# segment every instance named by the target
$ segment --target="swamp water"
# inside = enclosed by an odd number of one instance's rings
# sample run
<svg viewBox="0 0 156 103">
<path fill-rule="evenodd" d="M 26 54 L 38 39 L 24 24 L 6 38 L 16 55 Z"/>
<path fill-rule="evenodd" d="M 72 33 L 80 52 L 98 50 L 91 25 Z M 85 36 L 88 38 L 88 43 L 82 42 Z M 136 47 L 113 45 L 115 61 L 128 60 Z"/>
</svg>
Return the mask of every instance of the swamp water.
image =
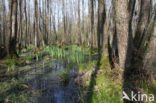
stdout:
<svg viewBox="0 0 156 103">
<path fill-rule="evenodd" d="M 34 65 L 34 68 L 27 72 L 25 72 L 21 74 L 19 74 L 18 79 L 21 80 L 19 79 L 26 81 L 27 85 L 31 88 L 30 90 L 35 92 L 29 97 L 31 97 L 33 101 L 32 103 L 77 103 L 78 101 L 78 91 L 79 93 L 78 87 L 79 86 L 74 83 L 74 80 L 77 75 L 77 67 L 76 65 L 71 67 L 70 69 L 68 68 L 67 67 L 66 63 L 56 60 L 51 60 L 53 61 L 43 62 L 45 63 L 39 62 L 39 63 Z M 61 75 L 65 74 L 66 73 L 68 74 L 66 78 L 62 78 L 63 79 L 65 79 L 69 78 L 70 79 L 66 82 L 65 82 L 62 80 L 61 81 Z"/>
<path fill-rule="evenodd" d="M 79 85 L 75 83 L 75 78 L 77 77 L 79 69 L 79 64 L 87 64 L 91 61 L 96 59 L 97 55 L 94 56 L 90 54 L 83 51 L 77 50 L 73 50 L 69 49 L 68 51 L 60 49 L 54 47 L 44 49 L 46 50 L 41 54 L 39 52 L 38 55 L 32 54 L 31 55 L 32 50 L 24 52 L 19 56 L 23 59 L 22 60 L 26 61 L 26 64 L 23 64 L 16 66 L 13 72 L 15 75 L 11 76 L 10 74 L 6 77 L 4 73 L 3 79 L 1 79 L 0 84 L 6 85 L 5 84 L 9 85 L 5 87 L 1 85 L 1 89 L 5 89 L 5 90 L 0 91 L 0 102 L 9 101 L 15 103 L 13 102 L 20 103 L 81 103 L 80 100 L 80 95 L 82 91 L 80 89 Z M 12 74 L 12 71 L 9 72 Z M 25 101 L 23 102 L 20 101 Z"/>
</svg>

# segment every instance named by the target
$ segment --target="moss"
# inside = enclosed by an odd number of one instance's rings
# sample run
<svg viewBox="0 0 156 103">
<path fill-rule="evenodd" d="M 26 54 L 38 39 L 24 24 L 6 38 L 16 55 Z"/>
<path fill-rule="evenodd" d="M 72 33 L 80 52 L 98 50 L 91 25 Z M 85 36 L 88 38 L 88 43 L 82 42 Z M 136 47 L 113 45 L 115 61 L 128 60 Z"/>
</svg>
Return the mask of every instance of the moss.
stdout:
<svg viewBox="0 0 156 103">
<path fill-rule="evenodd" d="M 104 55 L 101 59 L 100 63 L 101 65 L 100 64 L 100 69 L 111 69 L 110 62 L 109 61 L 109 57 L 104 57 Z"/>
<path fill-rule="evenodd" d="M 85 102 L 82 103 L 120 103 L 124 102 L 122 100 L 123 79 L 122 81 L 123 71 L 119 70 L 120 69 L 115 69 L 111 70 L 109 65 L 105 65 L 110 63 L 108 58 L 102 58 L 101 63 L 100 69 L 104 72 L 102 72 L 98 74 L 97 75 L 95 80 L 95 84 L 93 88 L 93 91 L 91 96 L 87 102 L 84 101 L 86 100 L 81 100 Z M 92 70 L 95 65 L 96 67 L 97 61 L 95 63 L 95 60 L 93 64 L 93 62 L 89 62 L 91 63 L 89 64 L 84 65 L 84 64 L 80 66 L 82 68 L 91 67 Z M 90 85 L 85 85 L 86 82 L 86 84 L 90 84 L 91 80 L 85 79 L 83 80 L 87 80 L 84 83 L 85 89 L 86 87 L 86 86 L 90 87 L 88 86 Z M 84 77 L 87 78 L 92 78 L 90 77 Z M 80 98 L 84 98 L 83 96 Z M 92 72 L 94 72 L 93 70 Z M 81 95 L 83 95 L 82 93 Z M 88 72 L 88 69 L 87 70 Z M 88 82 L 89 80 L 89 83 Z"/>
<path fill-rule="evenodd" d="M 118 72 L 115 70 L 108 72 L 104 72 L 104 73 L 97 76 L 96 81 L 96 86 L 94 87 L 95 91 L 93 92 L 92 101 L 91 103 L 106 103 L 104 102 L 109 103 L 121 103 L 122 101 L 122 97 L 121 99 L 122 93 L 122 81 L 120 75 L 114 75 Z"/>
</svg>

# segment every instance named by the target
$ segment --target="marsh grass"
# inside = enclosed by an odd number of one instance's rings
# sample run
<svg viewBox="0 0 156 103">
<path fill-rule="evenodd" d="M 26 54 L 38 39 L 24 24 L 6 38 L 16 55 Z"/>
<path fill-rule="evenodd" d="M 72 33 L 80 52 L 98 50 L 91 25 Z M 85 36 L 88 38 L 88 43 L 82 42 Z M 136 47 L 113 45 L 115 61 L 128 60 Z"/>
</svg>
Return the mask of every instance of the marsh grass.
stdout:
<svg viewBox="0 0 156 103">
<path fill-rule="evenodd" d="M 64 72 L 60 74 L 60 80 L 64 82 L 64 83 L 68 83 L 69 81 L 69 72 Z"/>
<path fill-rule="evenodd" d="M 77 64 L 84 62 L 86 58 L 89 58 L 85 56 L 88 55 L 89 55 L 90 59 L 91 57 L 90 49 L 86 48 L 84 48 L 74 45 L 70 45 L 72 46 L 64 46 L 61 48 L 60 48 L 56 46 L 46 46 L 44 49 L 44 51 L 50 54 L 51 58 L 65 59 L 68 63 L 79 63 Z"/>
<path fill-rule="evenodd" d="M 90 61 L 89 63 L 81 63 L 77 66 L 79 66 L 79 70 L 90 70 L 95 68 L 96 67 L 97 61 L 96 60 L 92 60 L 94 61 Z"/>
</svg>

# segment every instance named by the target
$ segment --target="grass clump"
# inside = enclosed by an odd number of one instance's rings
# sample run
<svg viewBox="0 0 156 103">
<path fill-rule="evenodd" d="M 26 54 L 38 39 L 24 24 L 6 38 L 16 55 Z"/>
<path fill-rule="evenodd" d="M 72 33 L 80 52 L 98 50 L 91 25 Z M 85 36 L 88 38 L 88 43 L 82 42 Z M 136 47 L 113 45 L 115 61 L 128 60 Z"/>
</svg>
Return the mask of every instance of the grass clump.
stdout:
<svg viewBox="0 0 156 103">
<path fill-rule="evenodd" d="M 16 68 L 16 64 L 21 64 L 22 62 L 22 60 L 18 59 L 6 59 L 6 62 L 5 62 L 7 66 L 7 73 L 10 72 L 14 71 Z"/>
<path fill-rule="evenodd" d="M 60 80 L 64 82 L 64 83 L 68 83 L 69 81 L 69 73 L 67 72 L 63 72 L 60 76 Z"/>
<path fill-rule="evenodd" d="M 97 60 L 92 60 L 94 61 L 90 61 L 90 63 L 80 63 L 79 66 L 79 70 L 91 70 L 95 68 L 97 63 Z"/>
<path fill-rule="evenodd" d="M 32 56 L 26 56 L 26 63 L 31 63 L 29 62 L 33 60 Z"/>
</svg>

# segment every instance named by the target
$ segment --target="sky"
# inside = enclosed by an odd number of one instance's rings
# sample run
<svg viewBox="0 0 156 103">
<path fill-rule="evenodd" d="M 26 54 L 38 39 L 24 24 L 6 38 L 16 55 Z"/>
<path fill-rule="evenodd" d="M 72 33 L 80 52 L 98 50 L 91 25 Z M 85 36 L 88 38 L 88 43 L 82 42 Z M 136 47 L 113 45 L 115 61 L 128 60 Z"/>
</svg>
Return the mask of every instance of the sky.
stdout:
<svg viewBox="0 0 156 103">
<path fill-rule="evenodd" d="M 62 14 L 62 2 L 61 4 L 62 0 L 52 0 L 53 2 L 52 7 L 54 11 L 52 12 L 55 13 L 56 19 L 59 19 L 57 18 L 58 16 L 58 10 L 59 12 L 60 21 L 62 17 L 63 19 Z M 73 8 L 70 7 L 71 3 L 71 1 L 73 1 L 73 4 L 77 5 L 75 4 L 77 1 L 78 0 L 64 0 L 66 1 L 66 5 L 68 5 L 68 8 L 67 6 L 65 10 L 68 10 L 69 12 L 73 12 L 74 15 L 75 11 L 74 13 L 71 9 L 77 9 L 77 7 L 71 7 Z M 88 5 L 88 0 L 84 0 L 85 10 L 84 9 L 85 15 L 88 15 L 89 12 L 87 11 L 89 10 Z M 109 10 L 111 3 L 112 0 L 106 0 L 107 10 Z M 30 5 L 31 9 L 35 10 L 33 8 L 34 4 L 33 3 L 34 0 L 30 0 L 30 3 L 31 7 Z M 7 12 L 9 8 L 8 7 L 8 0 L 5 0 L 5 2 L 7 10 Z M 80 4 L 80 10 L 83 11 L 82 6 L 82 4 Z M 153 7 L 154 5 L 155 3 L 156 5 L 156 0 L 153 0 Z M 61 3 L 56 3 L 59 1 Z M 97 6 L 98 2 L 97 4 L 96 2 L 96 8 Z M 96 1 L 98 0 L 94 0 Z M 95 12 L 97 12 L 96 10 Z M 42 3 L 41 4 L 42 6 Z M 97 8 L 96 9 L 97 11 Z M 33 11 L 32 12 L 33 14 Z"/>
</svg>

